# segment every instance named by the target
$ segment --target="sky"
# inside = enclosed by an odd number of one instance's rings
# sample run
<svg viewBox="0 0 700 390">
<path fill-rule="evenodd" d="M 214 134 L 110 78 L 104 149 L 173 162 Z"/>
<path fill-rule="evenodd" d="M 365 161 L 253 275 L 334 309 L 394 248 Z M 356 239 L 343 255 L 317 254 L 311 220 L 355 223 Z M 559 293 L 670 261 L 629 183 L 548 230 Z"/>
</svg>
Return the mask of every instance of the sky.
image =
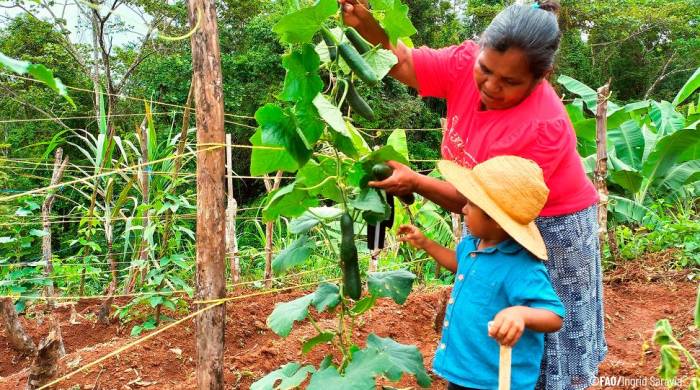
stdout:
<svg viewBox="0 0 700 390">
<path fill-rule="evenodd" d="M 91 44 L 92 40 L 88 22 L 89 22 L 81 13 L 77 3 L 86 3 L 82 0 L 56 0 L 51 8 L 53 13 L 58 17 L 62 17 L 66 20 L 68 28 L 71 33 L 71 40 L 75 43 L 80 43 Z M 111 35 L 112 41 L 114 47 L 122 47 L 130 43 L 135 43 L 145 34 L 148 29 L 147 25 L 135 11 L 123 4 L 116 9 L 112 18 L 116 21 L 120 21 L 124 23 L 127 31 L 116 33 Z M 5 3 L 0 6 L 0 26 L 4 26 L 13 18 L 26 12 L 18 7 L 12 8 L 6 8 L 9 1 L 0 0 L 0 3 Z M 23 0 L 24 7 L 31 7 L 33 15 L 48 21 L 53 21 L 49 12 L 43 9 L 30 0 Z M 101 11 L 102 16 L 107 13 L 107 9 Z M 146 17 L 148 21 L 152 18 Z"/>
</svg>

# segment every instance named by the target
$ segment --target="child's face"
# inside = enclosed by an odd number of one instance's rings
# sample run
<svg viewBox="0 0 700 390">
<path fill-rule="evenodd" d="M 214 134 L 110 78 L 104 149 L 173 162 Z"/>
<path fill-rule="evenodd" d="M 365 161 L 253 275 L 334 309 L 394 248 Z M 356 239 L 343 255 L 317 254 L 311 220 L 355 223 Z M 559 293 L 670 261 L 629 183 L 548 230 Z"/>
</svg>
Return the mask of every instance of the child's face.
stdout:
<svg viewBox="0 0 700 390">
<path fill-rule="evenodd" d="M 465 216 L 468 228 L 472 235 L 478 238 L 485 239 L 492 239 L 499 238 L 504 233 L 498 224 L 481 209 L 471 202 L 467 202 L 467 204 L 463 207 L 462 211 Z"/>
</svg>

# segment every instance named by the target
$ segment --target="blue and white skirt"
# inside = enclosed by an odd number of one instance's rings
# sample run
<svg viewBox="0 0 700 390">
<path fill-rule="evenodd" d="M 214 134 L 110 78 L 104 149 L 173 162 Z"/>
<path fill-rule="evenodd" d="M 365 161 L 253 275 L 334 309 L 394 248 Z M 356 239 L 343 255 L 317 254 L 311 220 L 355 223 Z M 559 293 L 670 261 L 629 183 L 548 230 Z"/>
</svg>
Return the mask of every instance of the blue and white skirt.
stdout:
<svg viewBox="0 0 700 390">
<path fill-rule="evenodd" d="M 540 375 L 536 389 L 541 390 L 575 390 L 584 389 L 592 385 L 598 373 L 598 366 L 608 352 L 604 332 L 604 322 L 602 272 L 598 235 L 597 204 L 581 211 L 563 216 L 537 218 L 536 223 L 542 235 L 548 251 L 548 259 L 545 263 L 554 287 L 566 309 L 566 316 L 561 331 L 545 334 L 545 346 Z"/>
</svg>

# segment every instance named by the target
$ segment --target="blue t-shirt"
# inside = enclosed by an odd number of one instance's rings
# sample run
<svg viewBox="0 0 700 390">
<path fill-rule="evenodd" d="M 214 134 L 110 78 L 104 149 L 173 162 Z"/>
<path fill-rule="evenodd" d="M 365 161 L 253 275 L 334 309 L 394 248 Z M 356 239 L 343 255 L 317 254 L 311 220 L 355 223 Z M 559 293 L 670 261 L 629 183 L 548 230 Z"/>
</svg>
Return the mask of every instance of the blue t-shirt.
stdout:
<svg viewBox="0 0 700 390">
<path fill-rule="evenodd" d="M 467 236 L 457 245 L 456 256 L 458 264 L 454 286 L 446 309 L 441 340 L 433 360 L 433 372 L 457 386 L 485 389 L 498 389 L 499 343 L 488 335 L 488 323 L 503 309 L 513 306 L 524 306 L 549 310 L 564 318 L 565 308 L 552 287 L 545 265 L 511 238 L 493 247 L 477 250 L 478 238 Z M 526 329 L 512 350 L 511 389 L 534 389 L 539 374 L 539 370 L 544 348 L 544 334 Z"/>
</svg>

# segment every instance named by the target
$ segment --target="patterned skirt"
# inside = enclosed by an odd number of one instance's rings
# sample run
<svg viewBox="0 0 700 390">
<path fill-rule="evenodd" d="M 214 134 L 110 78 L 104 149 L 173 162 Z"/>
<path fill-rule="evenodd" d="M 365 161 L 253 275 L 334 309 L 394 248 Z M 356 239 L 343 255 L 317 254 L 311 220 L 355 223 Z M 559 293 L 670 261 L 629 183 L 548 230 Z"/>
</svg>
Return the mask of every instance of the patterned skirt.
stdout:
<svg viewBox="0 0 700 390">
<path fill-rule="evenodd" d="M 540 375 L 536 389 L 540 390 L 573 390 L 584 389 L 592 385 L 598 373 L 598 366 L 608 352 L 604 332 L 604 323 L 602 273 L 598 235 L 597 204 L 588 208 L 578 212 L 562 216 L 537 218 L 536 222 L 546 245 L 549 259 L 545 262 L 553 285 L 566 309 L 566 316 L 561 331 L 545 334 L 545 346 Z"/>
</svg>

